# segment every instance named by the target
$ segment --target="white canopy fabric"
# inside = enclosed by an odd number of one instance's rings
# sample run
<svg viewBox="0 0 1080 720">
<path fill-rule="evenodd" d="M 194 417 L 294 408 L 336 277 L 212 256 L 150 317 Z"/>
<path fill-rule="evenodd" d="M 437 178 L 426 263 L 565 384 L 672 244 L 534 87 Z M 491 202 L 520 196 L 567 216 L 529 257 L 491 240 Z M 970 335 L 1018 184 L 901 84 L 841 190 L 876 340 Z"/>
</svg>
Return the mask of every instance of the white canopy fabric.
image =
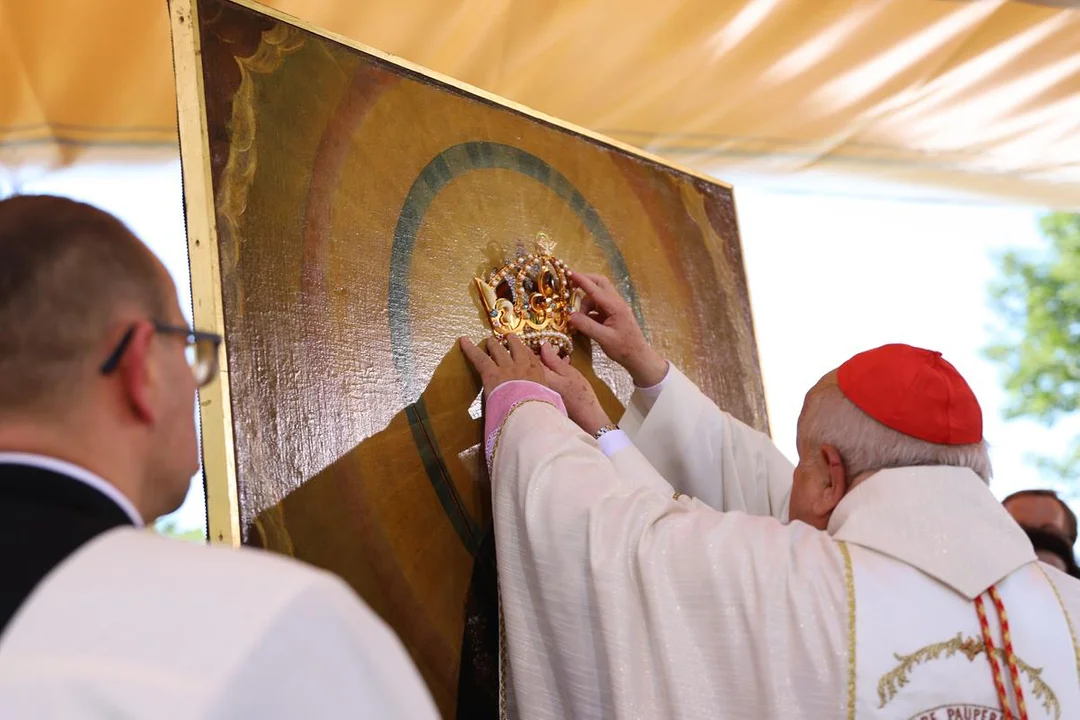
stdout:
<svg viewBox="0 0 1080 720">
<path fill-rule="evenodd" d="M 848 3 L 816 0 L 687 0 L 665 3 L 650 0 L 303 0 L 273 0 L 267 3 L 304 20 L 536 109 L 727 180 L 744 174 L 803 178 L 846 177 L 1061 207 L 1080 207 L 1080 3 L 1057 0 L 857 0 Z M 8 170 L 65 165 L 85 159 L 133 160 L 176 155 L 175 109 L 167 9 L 163 0 L 0 0 L 0 163 Z"/>
</svg>

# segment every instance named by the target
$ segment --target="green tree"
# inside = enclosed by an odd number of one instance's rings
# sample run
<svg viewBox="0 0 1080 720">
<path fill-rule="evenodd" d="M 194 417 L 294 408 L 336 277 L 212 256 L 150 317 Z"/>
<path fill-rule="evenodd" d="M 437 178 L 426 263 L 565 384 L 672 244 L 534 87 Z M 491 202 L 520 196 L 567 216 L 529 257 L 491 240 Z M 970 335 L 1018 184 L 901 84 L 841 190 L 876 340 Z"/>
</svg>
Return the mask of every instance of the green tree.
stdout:
<svg viewBox="0 0 1080 720">
<path fill-rule="evenodd" d="M 178 524 L 172 518 L 168 518 L 157 521 L 154 526 L 155 531 L 164 536 L 186 541 L 203 544 L 207 541 L 203 529 L 199 528 L 180 528 Z"/>
<path fill-rule="evenodd" d="M 985 355 L 1003 369 L 1004 385 L 1008 398 L 1004 413 L 1006 418 L 1030 418 L 1047 426 L 1080 409 L 1080 214 L 1056 212 L 1040 218 L 1040 227 L 1048 245 L 1037 252 L 1008 251 L 1000 259 L 1001 276 L 990 287 L 991 303 L 1002 325 L 994 342 L 985 349 Z M 1080 438 L 1074 438 L 1069 448 L 1058 457 L 1032 456 L 1033 460 L 1044 473 L 1059 480 L 1071 482 L 1080 471 Z"/>
</svg>

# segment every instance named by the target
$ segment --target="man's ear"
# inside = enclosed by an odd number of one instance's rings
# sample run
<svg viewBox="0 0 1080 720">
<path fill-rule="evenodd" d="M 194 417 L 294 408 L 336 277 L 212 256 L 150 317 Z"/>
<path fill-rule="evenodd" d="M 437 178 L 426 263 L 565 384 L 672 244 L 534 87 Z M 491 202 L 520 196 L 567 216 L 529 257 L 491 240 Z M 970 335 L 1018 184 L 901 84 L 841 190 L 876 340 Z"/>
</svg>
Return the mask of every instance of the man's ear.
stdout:
<svg viewBox="0 0 1080 720">
<path fill-rule="evenodd" d="M 848 479 L 843 459 L 836 447 L 829 445 L 822 445 L 819 450 L 822 461 L 826 467 L 827 473 L 827 482 L 816 502 L 821 505 L 814 510 L 824 515 L 830 514 L 846 493 L 848 488 Z"/>
<path fill-rule="evenodd" d="M 129 343 L 116 371 L 117 378 L 121 385 L 128 405 L 142 423 L 152 424 L 158 416 L 153 403 L 156 395 L 157 372 L 151 354 L 154 329 L 148 322 L 141 322 L 134 327 Z"/>
</svg>

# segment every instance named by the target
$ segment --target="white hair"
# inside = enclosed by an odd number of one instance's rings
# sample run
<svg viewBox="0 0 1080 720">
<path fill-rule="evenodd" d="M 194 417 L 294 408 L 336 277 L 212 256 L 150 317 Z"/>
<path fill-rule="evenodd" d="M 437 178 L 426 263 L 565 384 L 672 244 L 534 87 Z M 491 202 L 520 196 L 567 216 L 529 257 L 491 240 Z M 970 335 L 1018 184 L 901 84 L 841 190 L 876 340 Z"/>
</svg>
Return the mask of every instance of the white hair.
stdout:
<svg viewBox="0 0 1080 720">
<path fill-rule="evenodd" d="M 836 448 L 843 460 L 848 477 L 855 478 L 866 473 L 889 468 L 916 466 L 951 466 L 970 468 L 987 483 L 992 475 L 988 444 L 984 441 L 972 444 L 956 445 L 935 444 L 905 435 L 882 424 L 865 413 L 844 396 L 835 381 L 835 374 L 829 374 L 808 394 L 804 411 L 798 429 L 803 441 L 814 447 L 827 444 Z"/>
</svg>

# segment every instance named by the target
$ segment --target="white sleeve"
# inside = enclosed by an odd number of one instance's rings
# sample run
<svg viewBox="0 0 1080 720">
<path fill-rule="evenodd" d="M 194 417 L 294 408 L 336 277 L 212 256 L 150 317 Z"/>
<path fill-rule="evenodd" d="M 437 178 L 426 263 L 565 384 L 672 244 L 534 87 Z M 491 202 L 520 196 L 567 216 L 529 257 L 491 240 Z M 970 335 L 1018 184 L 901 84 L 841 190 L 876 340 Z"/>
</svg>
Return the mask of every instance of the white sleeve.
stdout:
<svg viewBox="0 0 1080 720">
<path fill-rule="evenodd" d="M 667 370 L 663 379 L 654 385 L 646 387 L 635 387 L 635 394 L 637 394 L 646 413 L 661 395 L 663 390 L 668 383 L 671 373 L 672 366 L 669 361 L 667 366 Z"/>
<path fill-rule="evenodd" d="M 622 429 L 607 432 L 600 436 L 597 441 L 599 448 L 604 455 L 608 457 L 612 457 L 624 448 L 632 444 L 632 442 L 627 434 Z"/>
<path fill-rule="evenodd" d="M 438 719 L 438 713 L 427 688 L 398 638 L 342 581 L 328 575 L 319 579 L 279 613 L 252 644 L 209 702 L 205 717 L 223 720 L 244 717 L 365 717 L 408 720 Z"/>
<path fill-rule="evenodd" d="M 696 497 L 717 510 L 746 512 L 755 515 L 768 515 L 787 522 L 793 471 L 793 465 L 775 446 L 768 436 L 749 427 L 721 410 L 675 367 L 671 364 L 655 400 L 648 395 L 656 389 L 637 389 L 619 425 L 658 472 L 678 491 Z"/>
</svg>

